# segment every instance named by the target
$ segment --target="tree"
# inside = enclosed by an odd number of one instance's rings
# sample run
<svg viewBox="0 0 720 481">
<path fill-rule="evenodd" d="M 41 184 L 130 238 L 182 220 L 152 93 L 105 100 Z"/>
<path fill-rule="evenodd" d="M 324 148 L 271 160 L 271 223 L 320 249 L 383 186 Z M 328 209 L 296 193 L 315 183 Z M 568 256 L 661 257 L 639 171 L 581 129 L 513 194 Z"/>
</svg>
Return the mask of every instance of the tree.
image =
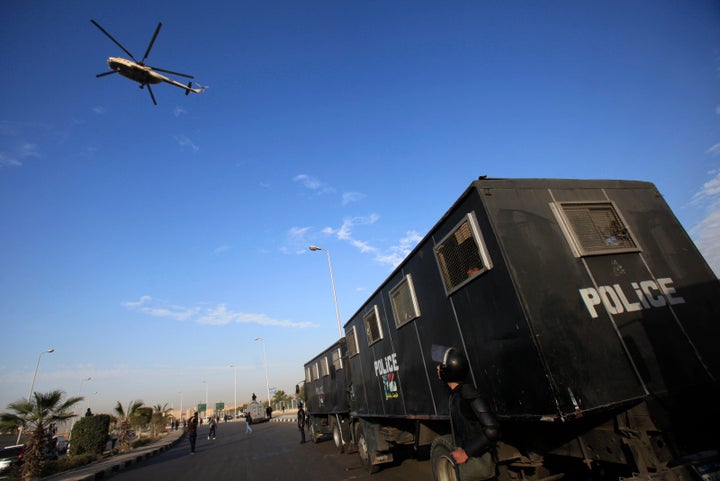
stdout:
<svg viewBox="0 0 720 481">
<path fill-rule="evenodd" d="M 130 401 L 127 407 L 127 410 L 123 408 L 122 404 L 118 401 L 114 411 L 118 416 L 117 426 L 118 432 L 118 446 L 120 451 L 126 451 L 130 449 L 131 433 L 131 419 L 144 404 L 140 399 L 136 401 Z"/>
<path fill-rule="evenodd" d="M 53 424 L 70 419 L 77 415 L 70 409 L 76 404 L 82 401 L 83 397 L 73 397 L 63 400 L 65 393 L 59 389 L 45 393 L 39 393 L 35 392 L 29 401 L 21 400 L 12 403 L 7 406 L 8 410 L 13 411 L 0 414 L 0 425 L 3 429 L 10 428 L 20 428 L 30 434 L 23 457 L 23 463 L 21 469 L 21 476 L 23 480 L 31 480 L 39 477 L 42 471 L 45 456 L 49 451 L 53 434 L 52 429 Z"/>
<path fill-rule="evenodd" d="M 87 453 L 94 456 L 102 454 L 107 444 L 111 416 L 106 414 L 100 414 L 96 415 L 82 417 L 73 425 L 71 436 L 72 442 L 70 445 L 70 455 L 73 456 Z"/>
<path fill-rule="evenodd" d="M 289 407 L 290 403 L 290 397 L 282 390 L 277 390 L 274 394 L 273 399 L 272 401 L 273 405 L 278 406 L 282 404 L 288 405 Z"/>
<path fill-rule="evenodd" d="M 157 404 L 153 407 L 153 411 L 151 420 L 152 432 L 152 436 L 155 437 L 161 432 L 163 431 L 166 424 L 166 420 L 172 411 L 172 408 L 169 408 L 167 402 L 163 405 Z"/>
</svg>

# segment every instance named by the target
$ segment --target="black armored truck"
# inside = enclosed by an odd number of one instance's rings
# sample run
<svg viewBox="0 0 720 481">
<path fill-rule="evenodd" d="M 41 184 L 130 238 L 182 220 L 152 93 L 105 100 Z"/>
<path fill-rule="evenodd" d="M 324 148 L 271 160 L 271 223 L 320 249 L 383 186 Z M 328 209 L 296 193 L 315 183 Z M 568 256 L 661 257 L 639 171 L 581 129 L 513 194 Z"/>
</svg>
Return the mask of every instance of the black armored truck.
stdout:
<svg viewBox="0 0 720 481">
<path fill-rule="evenodd" d="M 431 353 L 434 345 L 453 346 L 465 353 L 470 361 L 470 379 L 490 403 L 501 423 L 501 440 L 496 447 L 500 480 L 599 479 L 673 480 L 720 479 L 720 416 L 718 412 L 720 365 L 720 283 L 654 185 L 643 181 L 481 178 L 474 181 L 415 248 L 344 325 L 344 337 L 306 363 L 304 392 L 313 440 L 330 433 L 338 449 L 356 450 L 370 472 L 393 459 L 396 447 L 411 446 L 422 452 L 437 436 L 450 433 L 447 390 L 439 380 Z"/>
</svg>

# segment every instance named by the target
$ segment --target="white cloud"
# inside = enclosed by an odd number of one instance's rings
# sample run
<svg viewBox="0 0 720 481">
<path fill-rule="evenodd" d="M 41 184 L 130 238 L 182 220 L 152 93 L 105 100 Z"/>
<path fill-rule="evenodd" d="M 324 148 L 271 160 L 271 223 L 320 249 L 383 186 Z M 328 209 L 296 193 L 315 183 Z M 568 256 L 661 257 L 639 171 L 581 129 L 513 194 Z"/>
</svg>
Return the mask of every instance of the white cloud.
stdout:
<svg viewBox="0 0 720 481">
<path fill-rule="evenodd" d="M 704 183 L 702 187 L 693 197 L 691 203 L 705 206 L 706 216 L 696 225 L 690 229 L 690 234 L 699 249 L 716 275 L 720 274 L 720 172 L 714 171 L 709 173 L 714 176 L 708 181 Z M 720 144 L 718 144 L 709 150 L 712 150 Z"/>
<path fill-rule="evenodd" d="M 345 241 L 356 248 L 363 254 L 372 253 L 376 262 L 396 267 L 409 253 L 415 246 L 422 237 L 415 231 L 408 231 L 397 243 L 386 248 L 381 248 L 374 246 L 369 242 L 356 238 L 354 234 L 354 229 L 359 226 L 363 226 L 375 224 L 379 220 L 380 216 L 376 214 L 371 214 L 367 216 L 361 217 L 346 218 L 343 223 L 339 228 L 326 227 L 321 231 L 326 235 L 334 236 L 339 240 Z"/>
<path fill-rule="evenodd" d="M 180 106 L 176 106 L 173 112 L 174 117 L 178 117 L 182 115 L 187 113 L 187 112 L 184 108 Z"/>
<path fill-rule="evenodd" d="M 716 204 L 716 209 L 709 212 L 707 216 L 697 225 L 691 230 L 691 234 L 694 239 L 697 246 L 716 275 L 720 275 L 720 205 Z"/>
<path fill-rule="evenodd" d="M 334 188 L 314 177 L 306 174 L 299 174 L 292 178 L 293 182 L 298 182 L 302 184 L 306 189 L 317 192 L 319 194 L 324 194 L 336 192 Z"/>
<path fill-rule="evenodd" d="M 143 296 L 137 301 L 126 301 L 121 304 L 128 309 L 155 317 L 168 318 L 180 321 L 190 321 L 199 324 L 220 326 L 234 323 L 239 324 L 256 324 L 264 326 L 271 326 L 295 328 L 315 328 L 319 325 L 308 322 L 297 322 L 286 320 L 275 319 L 264 314 L 237 312 L 228 309 L 226 305 L 221 303 L 214 307 L 208 308 L 176 306 L 178 305 L 164 306 L 149 296 Z"/>
<path fill-rule="evenodd" d="M 156 317 L 165 317 L 181 321 L 185 321 L 191 319 L 199 310 L 199 308 L 188 308 L 181 306 L 174 305 L 164 306 L 160 306 L 155 302 L 151 296 L 141 296 L 139 300 L 134 302 L 130 301 L 123 302 L 122 305 L 130 310 L 134 310 L 149 315 Z"/>
<path fill-rule="evenodd" d="M 93 112 L 99 115 L 101 115 L 105 113 L 106 111 L 104 107 L 100 106 L 96 106 L 92 108 Z"/>
<path fill-rule="evenodd" d="M 218 254 L 226 252 L 232 249 L 232 246 L 230 245 L 225 244 L 217 247 L 213 250 L 213 253 Z"/>
<path fill-rule="evenodd" d="M 175 139 L 181 147 L 188 147 L 192 149 L 192 150 L 196 152 L 200 150 L 200 149 L 191 139 L 184 135 L 180 134 L 175 136 Z"/>
<path fill-rule="evenodd" d="M 22 166 L 22 162 L 19 161 L 16 156 L 8 155 L 0 151 L 0 167 L 18 167 Z"/>
<path fill-rule="evenodd" d="M 344 206 L 348 204 L 353 202 L 357 202 L 365 198 L 365 195 L 361 193 L 355 192 L 346 192 L 348 193 L 343 193 L 342 198 L 342 205 Z"/>
</svg>

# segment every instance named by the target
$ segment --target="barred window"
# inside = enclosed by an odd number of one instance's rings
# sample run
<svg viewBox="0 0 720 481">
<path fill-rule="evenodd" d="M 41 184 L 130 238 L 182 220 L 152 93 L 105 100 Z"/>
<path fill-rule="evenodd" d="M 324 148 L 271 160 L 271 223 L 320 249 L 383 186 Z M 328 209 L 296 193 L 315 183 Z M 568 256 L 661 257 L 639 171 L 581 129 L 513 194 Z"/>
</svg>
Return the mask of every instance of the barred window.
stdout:
<svg viewBox="0 0 720 481">
<path fill-rule="evenodd" d="M 313 364 L 313 371 L 312 376 L 313 374 L 313 380 L 317 380 L 320 378 L 319 371 L 319 362 Z"/>
<path fill-rule="evenodd" d="M 323 357 L 319 362 L 320 366 L 320 373 L 322 377 L 327 376 L 330 374 L 329 368 L 328 359 L 327 357 Z"/>
<path fill-rule="evenodd" d="M 626 224 L 612 202 L 569 202 L 560 204 L 561 220 L 564 224 L 564 231 L 575 253 L 579 256 L 638 251 L 638 247 Z"/>
<path fill-rule="evenodd" d="M 435 252 L 447 294 L 451 292 L 475 277 L 493 267 L 488 255 L 474 215 L 471 211 L 464 218 L 435 248 Z"/>
<path fill-rule="evenodd" d="M 415 293 L 411 275 L 409 273 L 401 282 L 390 291 L 390 298 L 396 327 L 399 327 L 416 318 L 420 315 L 418 303 Z"/>
<path fill-rule="evenodd" d="M 348 353 L 348 357 L 352 357 L 358 354 L 359 352 L 356 336 L 355 325 L 346 333 L 346 338 Z"/>
<path fill-rule="evenodd" d="M 341 349 L 337 349 L 332 352 L 332 362 L 333 366 L 336 371 L 339 370 L 343 369 L 342 359 L 341 354 Z"/>
<path fill-rule="evenodd" d="M 372 309 L 363 317 L 364 320 L 368 344 L 369 345 L 381 339 L 382 337 L 382 329 L 380 323 L 380 317 L 378 311 L 377 305 L 373 305 Z"/>
</svg>

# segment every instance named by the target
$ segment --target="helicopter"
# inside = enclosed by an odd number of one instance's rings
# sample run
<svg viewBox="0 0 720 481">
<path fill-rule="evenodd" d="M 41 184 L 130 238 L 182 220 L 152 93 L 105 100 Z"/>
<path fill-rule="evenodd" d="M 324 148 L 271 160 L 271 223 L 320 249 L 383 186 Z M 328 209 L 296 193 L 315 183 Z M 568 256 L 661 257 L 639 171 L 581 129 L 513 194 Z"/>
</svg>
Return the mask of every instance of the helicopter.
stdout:
<svg viewBox="0 0 720 481">
<path fill-rule="evenodd" d="M 159 22 L 142 60 L 138 61 L 132 54 L 98 23 L 91 19 L 91 23 L 95 26 L 109 38 L 124 52 L 133 60 L 129 60 L 121 57 L 109 57 L 107 61 L 110 71 L 95 75 L 98 78 L 118 73 L 122 76 L 139 83 L 141 90 L 146 86 L 152 100 L 153 104 L 157 104 L 151 85 L 158 84 L 164 82 L 175 86 L 185 90 L 185 95 L 189 95 L 190 92 L 197 93 L 201 93 L 207 88 L 201 85 L 194 89 L 192 80 L 186 85 L 163 75 L 157 72 L 166 73 L 183 77 L 194 80 L 194 76 L 150 66 L 144 63 L 150 52 L 162 26 L 162 22 Z"/>
</svg>

